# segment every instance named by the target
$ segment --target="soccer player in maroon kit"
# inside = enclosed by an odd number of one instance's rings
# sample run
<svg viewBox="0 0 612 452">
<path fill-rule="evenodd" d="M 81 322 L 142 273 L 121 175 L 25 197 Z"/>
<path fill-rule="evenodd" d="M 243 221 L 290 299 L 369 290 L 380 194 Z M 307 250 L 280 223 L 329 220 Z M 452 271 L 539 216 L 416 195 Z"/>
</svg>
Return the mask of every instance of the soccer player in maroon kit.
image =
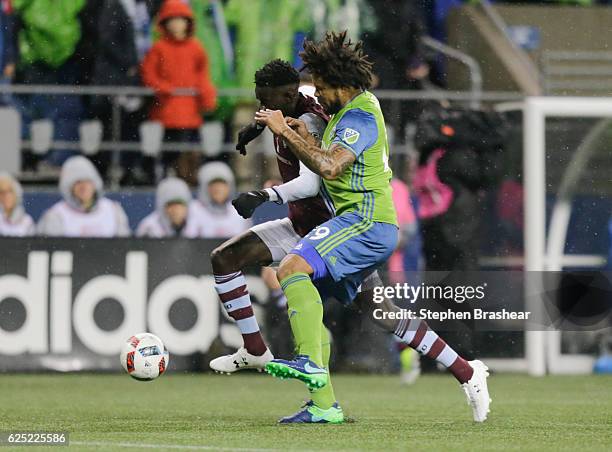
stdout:
<svg viewBox="0 0 612 452">
<path fill-rule="evenodd" d="M 258 206 L 264 202 L 289 203 L 289 217 L 281 220 L 273 220 L 253 227 L 248 231 L 225 242 L 212 252 L 211 257 L 216 289 L 227 314 L 235 320 L 243 338 L 244 345 L 233 354 L 219 357 L 210 362 L 211 369 L 228 374 L 243 369 L 261 369 L 274 358 L 264 341 L 254 314 L 242 269 L 250 265 L 266 266 L 281 261 L 305 234 L 329 219 L 331 215 L 319 193 L 320 178 L 299 161 L 281 137 L 275 135 L 274 144 L 283 185 L 242 193 L 232 203 L 244 218 L 250 217 Z M 321 137 L 328 121 L 328 117 L 316 100 L 299 92 L 299 74 L 289 63 L 274 59 L 255 73 L 256 96 L 264 109 L 281 111 L 285 117 L 297 118 L 301 129 L 299 133 L 307 131 L 306 138 L 320 145 Z M 364 282 L 354 303 L 378 325 L 424 355 L 436 360 L 446 367 L 464 387 L 472 377 L 472 367 L 421 320 L 399 320 L 400 316 L 376 320 L 371 314 L 375 307 L 385 312 L 401 312 L 389 299 L 374 305 L 372 294 L 373 287 L 383 285 L 375 271 Z M 244 154 L 246 144 L 257 137 L 264 129 L 254 122 L 240 131 L 237 149 Z M 328 346 L 329 339 L 325 336 L 321 341 Z"/>
<path fill-rule="evenodd" d="M 289 218 L 270 221 L 253 227 L 248 231 L 227 241 L 212 252 L 211 259 L 217 290 L 223 305 L 229 315 L 235 320 L 243 336 L 244 346 L 234 354 L 220 357 L 209 363 L 214 370 L 227 373 L 246 368 L 263 368 L 273 357 L 262 338 L 250 301 L 245 279 L 241 271 L 247 265 L 257 265 L 266 266 L 280 261 L 305 234 L 331 217 L 319 193 L 319 178 L 299 161 L 280 138 L 275 136 L 274 142 L 280 174 L 284 183 L 279 186 L 240 194 L 232 203 L 241 215 L 248 218 L 261 203 L 271 201 L 280 204 L 289 202 Z M 277 109 L 292 117 L 299 118 L 305 122 L 314 139 L 322 133 L 329 119 L 314 98 L 299 93 L 299 73 L 288 63 L 274 59 L 255 73 L 256 95 L 262 107 Z M 246 144 L 262 133 L 265 127 L 252 123 L 240 131 L 237 149 L 244 154 Z"/>
</svg>

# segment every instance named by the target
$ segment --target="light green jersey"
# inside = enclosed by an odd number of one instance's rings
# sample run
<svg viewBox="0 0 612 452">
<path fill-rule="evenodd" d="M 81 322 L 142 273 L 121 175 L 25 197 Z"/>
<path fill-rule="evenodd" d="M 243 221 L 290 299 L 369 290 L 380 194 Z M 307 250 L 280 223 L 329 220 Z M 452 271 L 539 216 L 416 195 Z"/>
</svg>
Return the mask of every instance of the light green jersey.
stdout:
<svg viewBox="0 0 612 452">
<path fill-rule="evenodd" d="M 397 225 L 396 211 L 393 204 L 391 183 L 392 173 L 388 163 L 389 150 L 384 119 L 378 100 L 371 92 L 365 91 L 355 97 L 346 105 L 329 121 L 323 136 L 322 142 L 324 149 L 328 149 L 333 143 L 339 143 L 353 152 L 356 156 L 356 160 L 341 176 L 334 180 L 322 180 L 322 194 L 329 207 L 334 209 L 336 215 L 354 212 L 375 222 L 383 222 Z"/>
</svg>

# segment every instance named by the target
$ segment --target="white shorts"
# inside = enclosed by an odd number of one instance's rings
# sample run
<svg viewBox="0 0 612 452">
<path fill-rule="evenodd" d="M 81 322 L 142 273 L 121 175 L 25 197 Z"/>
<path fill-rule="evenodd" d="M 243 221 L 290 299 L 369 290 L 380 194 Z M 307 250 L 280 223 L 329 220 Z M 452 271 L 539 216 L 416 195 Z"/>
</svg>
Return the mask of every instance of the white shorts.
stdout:
<svg viewBox="0 0 612 452">
<path fill-rule="evenodd" d="M 284 219 L 273 220 L 253 226 L 249 229 L 258 236 L 271 252 L 273 262 L 269 265 L 272 267 L 277 267 L 281 260 L 297 245 L 301 238 L 295 231 L 289 218 L 282 218 Z M 376 286 L 382 283 L 376 270 L 364 279 L 359 290 L 361 292 L 371 290 Z"/>
<path fill-rule="evenodd" d="M 295 231 L 289 218 L 282 218 L 284 219 L 273 220 L 253 226 L 249 229 L 258 236 L 271 252 L 273 262 L 270 266 L 277 266 L 280 262 L 297 244 L 302 239 Z"/>
</svg>

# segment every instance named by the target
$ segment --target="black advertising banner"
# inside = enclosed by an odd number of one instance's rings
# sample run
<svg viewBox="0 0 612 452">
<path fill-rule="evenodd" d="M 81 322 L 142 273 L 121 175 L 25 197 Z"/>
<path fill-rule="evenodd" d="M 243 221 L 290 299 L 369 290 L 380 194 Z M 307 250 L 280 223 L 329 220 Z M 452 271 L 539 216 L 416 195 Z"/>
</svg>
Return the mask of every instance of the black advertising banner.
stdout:
<svg viewBox="0 0 612 452">
<path fill-rule="evenodd" d="M 21 239 L 1 238 L 0 246 L 0 371 L 50 369 L 63 371 L 84 370 L 117 370 L 119 350 L 123 342 L 133 334 L 148 331 L 161 337 L 174 359 L 172 368 L 187 366 L 180 358 L 198 353 L 205 354 L 217 337 L 230 347 L 241 346 L 239 331 L 224 316 L 214 286 L 209 255 L 221 241 L 176 239 L 166 240 L 134 239 L 61 239 L 37 238 Z M 247 281 L 253 296 L 263 300 L 267 295 L 265 285 L 258 277 L 250 276 Z"/>
<path fill-rule="evenodd" d="M 37 371 L 120 370 L 118 357 L 121 346 L 132 335 L 146 331 L 160 336 L 170 353 L 170 368 L 177 370 L 207 369 L 208 357 L 242 346 L 242 338 L 235 324 L 229 319 L 218 301 L 210 261 L 210 254 L 220 240 L 96 239 L 0 238 L 0 371 Z M 581 272 L 457 271 L 395 274 L 381 274 L 386 284 L 375 286 L 370 293 L 372 310 L 365 313 L 375 321 L 364 325 L 371 326 L 384 319 L 407 321 L 417 318 L 425 319 L 434 331 L 459 333 L 482 345 L 482 351 L 491 352 L 504 337 L 513 343 L 525 331 L 603 331 L 612 327 L 612 273 L 599 271 Z M 248 275 L 247 282 L 258 321 L 266 334 L 264 318 L 258 303 L 268 300 L 268 289 L 260 276 Z M 331 310 L 326 313 L 327 322 L 344 321 L 346 310 Z M 383 310 L 383 299 L 391 300 L 404 309 L 399 312 Z M 361 349 L 351 348 L 352 353 L 373 353 L 373 341 L 366 341 Z M 346 332 L 337 332 L 336 340 L 341 341 Z"/>
</svg>

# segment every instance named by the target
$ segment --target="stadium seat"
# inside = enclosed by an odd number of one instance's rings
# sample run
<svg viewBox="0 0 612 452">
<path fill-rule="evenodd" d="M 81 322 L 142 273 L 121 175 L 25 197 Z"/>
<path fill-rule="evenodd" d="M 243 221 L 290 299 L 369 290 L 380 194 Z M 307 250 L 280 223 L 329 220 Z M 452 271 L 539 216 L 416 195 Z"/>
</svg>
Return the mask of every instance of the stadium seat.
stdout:
<svg viewBox="0 0 612 452">
<path fill-rule="evenodd" d="M 48 119 L 39 119 L 31 122 L 30 126 L 31 148 L 33 153 L 41 155 L 46 154 L 51 149 L 54 135 L 54 125 L 52 120 Z"/>
<path fill-rule="evenodd" d="M 87 121 L 83 121 L 79 126 L 80 147 L 83 154 L 88 155 L 95 155 L 99 150 L 102 139 L 103 131 L 103 126 L 101 121 L 97 120 L 91 120 Z"/>
<path fill-rule="evenodd" d="M 209 157 L 215 157 L 221 152 L 224 140 L 224 128 L 222 122 L 218 121 L 210 121 L 212 122 L 207 122 L 201 126 L 199 130 L 201 147 L 204 154 Z"/>
<path fill-rule="evenodd" d="M 2 152 L 0 152 L 0 168 L 11 173 L 18 173 L 21 168 L 21 138 L 20 134 L 21 126 L 21 118 L 16 109 L 9 107 L 4 107 L 0 109 L 0 135 L 2 138 Z"/>
<path fill-rule="evenodd" d="M 141 123 L 139 127 L 141 150 L 144 155 L 155 157 L 160 153 L 162 145 L 164 132 L 164 128 L 161 122 L 155 121 L 146 121 Z"/>
</svg>

